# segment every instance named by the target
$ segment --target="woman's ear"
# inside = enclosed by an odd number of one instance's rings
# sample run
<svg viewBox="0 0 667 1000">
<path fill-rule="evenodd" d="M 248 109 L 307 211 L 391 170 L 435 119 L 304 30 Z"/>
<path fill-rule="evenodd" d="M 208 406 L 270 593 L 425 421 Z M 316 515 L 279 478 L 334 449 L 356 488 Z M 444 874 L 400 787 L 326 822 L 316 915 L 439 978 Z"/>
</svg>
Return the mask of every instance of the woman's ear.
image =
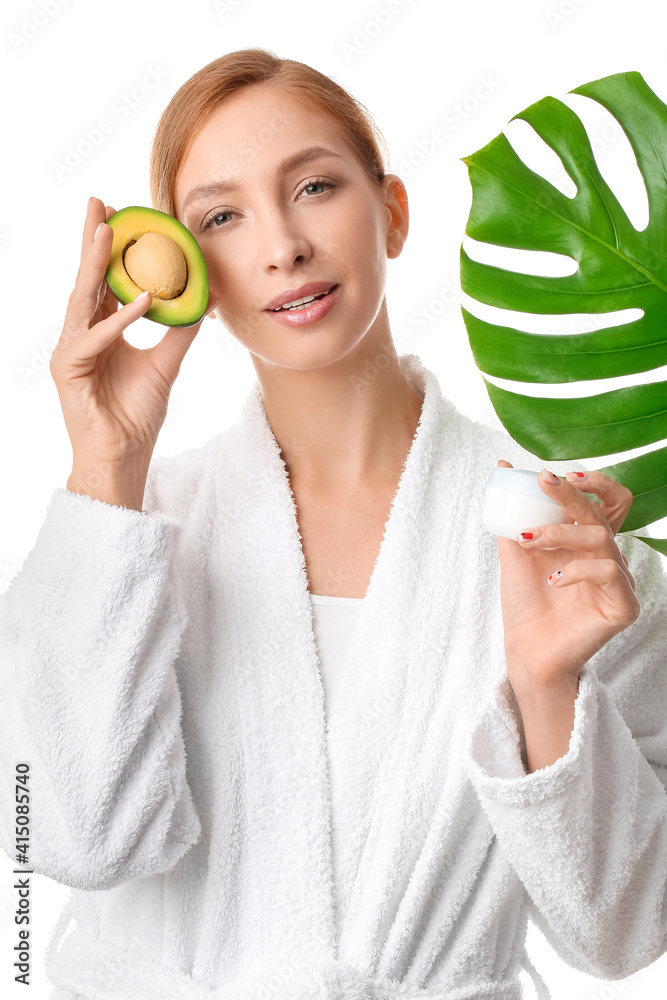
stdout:
<svg viewBox="0 0 667 1000">
<path fill-rule="evenodd" d="M 393 259 L 400 255 L 408 233 L 409 223 L 409 216 L 407 192 L 403 181 L 396 174 L 386 174 L 383 180 L 383 189 L 386 208 L 388 215 L 387 240 L 387 256 Z"/>
</svg>

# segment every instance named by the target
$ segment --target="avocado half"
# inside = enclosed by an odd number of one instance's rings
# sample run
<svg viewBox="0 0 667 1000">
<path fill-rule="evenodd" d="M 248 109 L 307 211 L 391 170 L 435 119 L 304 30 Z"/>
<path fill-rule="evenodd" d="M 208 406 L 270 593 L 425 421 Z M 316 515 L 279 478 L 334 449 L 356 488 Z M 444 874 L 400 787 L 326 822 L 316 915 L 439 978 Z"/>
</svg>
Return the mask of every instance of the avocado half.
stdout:
<svg viewBox="0 0 667 1000">
<path fill-rule="evenodd" d="M 208 303 L 209 293 L 208 275 L 203 255 L 196 241 L 188 229 L 172 216 L 147 207 L 129 206 L 111 216 L 108 222 L 114 233 L 112 249 L 105 277 L 112 292 L 122 304 L 127 304 L 145 289 L 135 282 L 125 268 L 125 252 L 146 233 L 159 233 L 173 241 L 185 259 L 186 275 L 184 288 L 171 298 L 160 298 L 154 293 L 151 305 L 144 315 L 148 319 L 168 326 L 185 327 L 194 325 L 203 317 Z M 178 251 L 171 247 L 174 254 L 178 257 Z"/>
</svg>

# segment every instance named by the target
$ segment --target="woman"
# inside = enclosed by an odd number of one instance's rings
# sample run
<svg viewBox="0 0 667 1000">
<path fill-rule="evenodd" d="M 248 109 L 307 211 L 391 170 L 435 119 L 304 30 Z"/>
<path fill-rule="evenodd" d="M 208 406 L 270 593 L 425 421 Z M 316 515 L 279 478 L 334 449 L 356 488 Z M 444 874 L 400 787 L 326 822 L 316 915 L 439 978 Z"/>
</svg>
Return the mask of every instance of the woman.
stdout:
<svg viewBox="0 0 667 1000">
<path fill-rule="evenodd" d="M 119 309 L 103 281 L 112 241 L 109 207 L 92 198 L 84 230 L 81 265 L 52 367 L 75 457 L 67 490 L 56 489 L 39 538 L 3 603 L 2 633 L 12 650 L 9 721 L 3 728 L 4 761 L 30 760 L 34 781 L 30 852 L 31 867 L 76 889 L 53 935 L 47 966 L 55 1000 L 119 998 L 417 998 L 520 998 L 526 917 L 530 914 L 567 961 L 593 975 L 620 978 L 654 961 L 665 948 L 666 772 L 665 583 L 658 557 L 641 543 L 614 539 L 633 498 L 599 472 L 540 475 L 542 490 L 564 507 L 570 520 L 561 526 L 527 525 L 518 541 L 494 540 L 481 529 L 481 497 L 491 464 L 502 454 L 527 468 L 536 460 L 511 440 L 458 414 L 416 355 L 395 355 L 385 301 L 386 259 L 399 256 L 408 231 L 407 194 L 398 176 L 387 174 L 370 118 L 338 85 L 309 67 L 253 48 L 228 54 L 201 70 L 177 92 L 160 121 L 152 153 L 152 203 L 187 224 L 203 250 L 212 286 L 208 310 L 249 350 L 257 377 L 237 422 L 199 449 L 151 460 L 172 384 L 199 328 L 170 329 L 154 349 L 135 351 L 121 333 L 150 306 L 150 293 Z M 313 294 L 320 300 L 300 311 L 298 300 Z"/>
</svg>

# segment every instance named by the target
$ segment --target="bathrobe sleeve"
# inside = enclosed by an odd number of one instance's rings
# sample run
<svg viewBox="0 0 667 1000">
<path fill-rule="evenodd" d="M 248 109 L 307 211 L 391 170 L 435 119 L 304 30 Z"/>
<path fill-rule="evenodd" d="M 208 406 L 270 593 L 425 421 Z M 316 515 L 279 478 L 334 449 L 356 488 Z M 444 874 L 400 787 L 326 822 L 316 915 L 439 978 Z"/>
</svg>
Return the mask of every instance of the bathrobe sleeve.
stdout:
<svg viewBox="0 0 667 1000">
<path fill-rule="evenodd" d="M 530 917 L 566 962 L 585 973 L 605 979 L 623 978 L 651 964 L 667 950 L 667 583 L 658 554 L 640 541 L 619 535 L 619 546 L 628 558 L 642 609 L 637 622 L 616 636 L 585 665 L 581 673 L 568 752 L 551 765 L 527 775 L 520 712 L 506 672 L 473 727 L 468 748 L 469 775 L 500 844 L 528 892 Z"/>
<path fill-rule="evenodd" d="M 16 764 L 29 764 L 29 868 L 77 889 L 98 889 L 170 868 L 200 836 L 200 826 L 185 777 L 185 755 L 180 723 L 181 702 L 174 667 L 187 614 L 168 568 L 181 525 L 172 517 L 114 506 L 60 488 L 54 492 L 35 544 L 7 592 L 0 597 L 0 845 L 16 866 Z"/>
</svg>

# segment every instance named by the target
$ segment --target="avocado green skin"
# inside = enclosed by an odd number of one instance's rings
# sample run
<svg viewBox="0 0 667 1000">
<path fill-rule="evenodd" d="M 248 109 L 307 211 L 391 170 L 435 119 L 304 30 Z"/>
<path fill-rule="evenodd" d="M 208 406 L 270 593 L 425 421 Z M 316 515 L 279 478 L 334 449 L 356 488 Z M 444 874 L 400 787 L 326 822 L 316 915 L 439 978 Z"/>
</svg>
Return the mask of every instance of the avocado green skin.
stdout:
<svg viewBox="0 0 667 1000">
<path fill-rule="evenodd" d="M 139 206 L 129 206 L 113 214 L 107 222 L 115 234 L 105 279 L 116 298 L 123 304 L 131 303 L 142 290 L 130 277 L 123 264 L 123 253 L 129 242 L 148 232 L 159 232 L 173 239 L 183 252 L 187 267 L 187 281 L 183 293 L 172 299 L 160 299 L 154 296 L 150 307 L 143 316 L 163 325 L 178 327 L 188 327 L 197 323 L 204 315 L 209 300 L 209 283 L 205 261 L 198 244 L 188 229 L 173 217 L 153 209 Z"/>
</svg>

